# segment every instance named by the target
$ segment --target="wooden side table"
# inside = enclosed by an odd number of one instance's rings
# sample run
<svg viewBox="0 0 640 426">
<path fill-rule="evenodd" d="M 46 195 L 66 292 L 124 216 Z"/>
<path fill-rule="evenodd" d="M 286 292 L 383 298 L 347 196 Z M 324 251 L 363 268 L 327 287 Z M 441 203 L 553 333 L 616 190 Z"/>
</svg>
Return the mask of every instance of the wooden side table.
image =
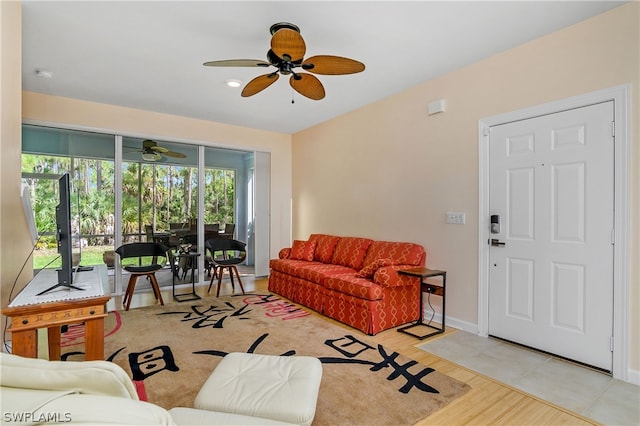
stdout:
<svg viewBox="0 0 640 426">
<path fill-rule="evenodd" d="M 436 270 L 421 267 L 397 271 L 401 274 L 412 276 L 420 277 L 421 281 L 420 302 L 420 315 L 418 320 L 414 323 L 398 329 L 398 331 L 416 337 L 421 340 L 439 334 L 444 333 L 445 329 L 445 308 L 446 286 L 446 271 L 440 270 Z M 423 293 L 433 294 L 442 297 L 442 322 L 440 327 L 433 326 L 429 323 L 424 323 L 423 318 Z M 425 281 L 427 278 L 438 277 L 439 275 L 442 279 L 442 284 L 440 285 L 429 283 Z M 428 334 L 420 334 L 411 330 L 418 327 L 428 327 Z"/>
</svg>

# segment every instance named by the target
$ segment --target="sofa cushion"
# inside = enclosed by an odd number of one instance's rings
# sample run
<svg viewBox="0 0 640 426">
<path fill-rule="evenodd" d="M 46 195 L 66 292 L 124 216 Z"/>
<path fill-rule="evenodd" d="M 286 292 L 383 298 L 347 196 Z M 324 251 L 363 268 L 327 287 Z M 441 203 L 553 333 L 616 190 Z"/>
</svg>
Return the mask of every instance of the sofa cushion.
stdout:
<svg viewBox="0 0 640 426">
<path fill-rule="evenodd" d="M 364 260 L 364 265 L 370 264 L 379 259 L 391 259 L 394 265 L 401 265 L 424 266 L 426 258 L 426 254 L 423 247 L 417 244 L 405 242 L 375 241 L 371 243 Z"/>
<path fill-rule="evenodd" d="M 278 258 L 281 259 L 287 259 L 290 257 L 291 249 L 290 247 L 286 247 L 288 248 L 283 248 L 279 251 Z"/>
<path fill-rule="evenodd" d="M 327 289 L 346 294 L 362 299 L 369 300 L 380 300 L 383 294 L 383 290 L 381 286 L 368 279 L 357 277 L 353 274 L 343 274 L 327 277 L 324 281 L 324 287 Z"/>
<path fill-rule="evenodd" d="M 297 260 L 313 261 L 317 243 L 316 241 L 310 241 L 294 240 L 289 257 L 290 259 Z"/>
<path fill-rule="evenodd" d="M 392 260 L 387 258 L 383 259 L 378 259 L 372 263 L 366 264 L 361 270 L 356 273 L 356 277 L 365 278 L 373 278 L 375 272 L 380 268 L 386 266 L 392 265 Z"/>
<path fill-rule="evenodd" d="M 272 259 L 270 262 L 271 269 L 296 277 L 301 278 L 314 283 L 322 284 L 324 279 L 329 276 L 344 274 L 350 274 L 354 276 L 355 272 L 353 269 L 340 265 L 328 264 L 289 259 Z"/>
<path fill-rule="evenodd" d="M 322 377 L 322 365 L 319 359 L 315 357 L 298 355 L 294 356 L 283 356 L 233 352 L 226 355 L 215 368 L 198 393 L 194 402 L 194 408 L 265 418 L 287 423 L 309 426 L 314 419 L 318 395 Z"/>
<path fill-rule="evenodd" d="M 341 237 L 323 234 L 311 234 L 308 241 L 316 241 L 317 244 L 314 256 L 314 260 L 324 263 L 331 263 L 332 258 L 335 248 L 337 244 Z"/>
<path fill-rule="evenodd" d="M 296 271 L 301 268 L 307 265 L 311 264 L 320 266 L 322 264 L 318 262 L 309 262 L 300 260 L 288 259 L 270 259 L 270 268 L 277 271 L 290 275 L 295 276 L 299 275 Z"/>
<path fill-rule="evenodd" d="M 305 265 L 300 268 L 296 271 L 296 276 L 297 276 L 311 282 L 323 285 L 326 278 L 338 275 L 347 274 L 353 276 L 355 272 L 353 269 L 341 265 L 325 264 L 314 262 L 315 266 Z"/>
<path fill-rule="evenodd" d="M 391 287 L 406 286 L 419 285 L 420 281 L 420 277 L 401 274 L 397 272 L 403 269 L 407 269 L 407 266 L 390 265 L 379 268 L 374 274 L 373 278 L 373 282 L 384 287 Z"/>
<path fill-rule="evenodd" d="M 354 237 L 341 237 L 336 245 L 332 258 L 331 263 L 346 266 L 356 270 L 361 269 L 367 251 L 373 240 L 364 238 Z"/>
</svg>

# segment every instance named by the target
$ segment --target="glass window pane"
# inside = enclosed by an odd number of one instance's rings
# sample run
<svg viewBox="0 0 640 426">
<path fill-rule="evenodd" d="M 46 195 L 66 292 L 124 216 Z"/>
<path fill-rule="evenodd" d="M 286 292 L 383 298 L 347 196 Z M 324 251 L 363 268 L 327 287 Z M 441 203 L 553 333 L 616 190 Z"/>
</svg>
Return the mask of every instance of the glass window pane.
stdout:
<svg viewBox="0 0 640 426">
<path fill-rule="evenodd" d="M 114 135 L 89 132 L 30 125 L 23 125 L 22 130 L 22 152 L 34 154 L 50 154 L 55 156 L 84 158 L 105 159 L 113 160 L 115 156 Z"/>
<path fill-rule="evenodd" d="M 158 163 L 127 162 L 123 164 L 123 242 L 146 241 L 153 240 L 152 232 L 164 232 L 176 227 L 189 229 L 197 223 L 197 214 L 198 210 L 197 199 L 197 168 Z M 197 233 L 194 227 L 193 234 Z"/>
<path fill-rule="evenodd" d="M 36 226 L 40 239 L 34 252 L 34 269 L 59 266 L 60 260 L 50 261 L 57 258 L 55 210 L 59 200 L 57 182 L 58 176 L 68 171 L 71 177 L 72 199 L 72 229 L 75 237 L 73 250 L 80 258 L 79 262 L 84 266 L 99 264 L 103 263 L 103 252 L 113 250 L 114 224 L 114 162 L 109 160 L 32 154 L 22 154 L 23 182 L 29 185 Z"/>
</svg>

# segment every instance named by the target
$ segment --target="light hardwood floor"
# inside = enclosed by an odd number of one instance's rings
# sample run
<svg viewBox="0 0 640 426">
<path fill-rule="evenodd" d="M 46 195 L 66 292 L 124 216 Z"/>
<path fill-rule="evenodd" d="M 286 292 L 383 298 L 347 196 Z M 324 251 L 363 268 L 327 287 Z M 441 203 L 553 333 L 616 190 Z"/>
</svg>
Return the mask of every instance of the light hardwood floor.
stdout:
<svg viewBox="0 0 640 426">
<path fill-rule="evenodd" d="M 394 329 L 384 331 L 374 336 L 368 336 L 353 329 L 309 310 L 316 315 L 350 330 L 351 333 L 393 349 L 399 353 L 470 385 L 472 389 L 466 394 L 416 424 L 420 426 L 431 425 L 589 425 L 598 423 L 532 396 L 444 359 L 418 349 L 414 345 L 425 342 L 399 332 Z M 267 291 L 267 279 L 254 279 L 250 277 L 243 277 L 244 291 Z M 151 293 L 135 293 L 131 306 L 138 307 L 156 303 Z M 121 297 L 114 297 L 107 307 L 121 309 Z M 173 302 L 170 289 L 162 291 L 165 304 Z M 221 294 L 232 294 L 230 285 L 226 279 L 221 288 Z M 195 291 L 200 295 L 205 297 L 208 285 L 198 285 Z M 457 332 L 455 329 L 447 329 L 445 334 Z M 215 284 L 210 295 L 215 296 Z"/>
</svg>

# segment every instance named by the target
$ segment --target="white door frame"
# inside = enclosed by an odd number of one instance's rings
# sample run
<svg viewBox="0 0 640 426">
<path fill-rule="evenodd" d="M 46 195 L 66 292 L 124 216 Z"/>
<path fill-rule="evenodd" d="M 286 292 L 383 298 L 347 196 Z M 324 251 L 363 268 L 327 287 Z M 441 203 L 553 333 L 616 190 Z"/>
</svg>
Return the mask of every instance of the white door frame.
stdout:
<svg viewBox="0 0 640 426">
<path fill-rule="evenodd" d="M 270 243 L 270 225 L 271 221 L 270 212 L 270 187 L 271 165 L 271 154 L 267 152 L 254 151 L 254 210 L 255 214 L 253 219 L 254 247 L 254 271 L 255 277 L 265 277 L 269 275 Z"/>
<path fill-rule="evenodd" d="M 630 85 L 622 85 L 519 110 L 481 119 L 478 124 L 479 150 L 479 217 L 478 300 L 478 335 L 488 337 L 489 301 L 488 297 L 489 281 L 489 191 L 489 127 L 613 100 L 615 123 L 613 131 L 615 135 L 614 168 L 614 224 L 615 228 L 614 267 L 613 368 L 613 377 L 625 381 L 629 381 L 629 288 L 630 266 L 629 237 L 630 212 L 629 165 L 630 152 L 629 141 L 630 110 L 629 101 Z"/>
</svg>

